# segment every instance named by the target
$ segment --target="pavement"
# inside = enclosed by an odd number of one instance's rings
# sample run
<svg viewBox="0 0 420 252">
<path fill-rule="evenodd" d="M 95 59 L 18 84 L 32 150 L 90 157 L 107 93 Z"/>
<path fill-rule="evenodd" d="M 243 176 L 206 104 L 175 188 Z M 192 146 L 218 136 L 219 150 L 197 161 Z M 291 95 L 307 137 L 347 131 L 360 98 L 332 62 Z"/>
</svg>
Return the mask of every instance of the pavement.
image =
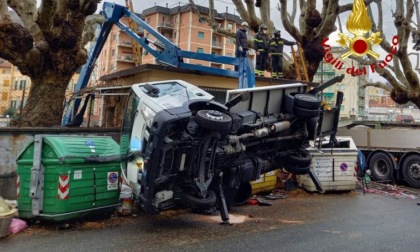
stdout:
<svg viewBox="0 0 420 252">
<path fill-rule="evenodd" d="M 273 206 L 262 206 L 250 205 L 234 207 L 230 210 L 232 226 L 219 225 L 220 221 L 219 215 L 199 215 L 185 209 L 167 211 L 154 216 L 149 216 L 141 213 L 136 216 L 91 220 L 71 224 L 69 228 L 63 229 L 56 225 L 36 224 L 23 232 L 0 239 L 0 251 L 174 251 L 415 251 L 419 251 L 420 243 L 420 206 L 416 206 L 419 199 L 399 198 L 385 195 L 371 194 L 364 194 L 360 191 L 327 194 L 307 193 L 302 190 L 296 190 L 290 193 L 289 198 L 269 201 Z"/>
</svg>

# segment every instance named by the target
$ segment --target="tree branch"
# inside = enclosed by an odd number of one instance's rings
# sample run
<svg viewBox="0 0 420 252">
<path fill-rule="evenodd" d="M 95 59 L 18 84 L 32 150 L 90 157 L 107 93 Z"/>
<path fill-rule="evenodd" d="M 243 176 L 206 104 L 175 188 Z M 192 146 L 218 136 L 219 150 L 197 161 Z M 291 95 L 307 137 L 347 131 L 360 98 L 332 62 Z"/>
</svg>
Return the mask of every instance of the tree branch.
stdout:
<svg viewBox="0 0 420 252">
<path fill-rule="evenodd" d="M 321 39 L 325 38 L 326 37 L 337 29 L 335 25 L 336 18 L 339 12 L 338 11 L 339 7 L 338 4 L 338 0 L 334 0 L 329 2 L 326 14 L 326 16 L 323 21 L 320 28 L 315 36 L 316 38 Z"/>
<path fill-rule="evenodd" d="M 257 16 L 255 10 L 254 0 L 245 0 L 245 1 L 247 8 L 249 19 L 249 23 L 250 27 L 254 29 L 254 32 L 256 29 L 257 31 L 261 21 L 260 20 Z M 264 1 L 260 4 L 264 4 L 262 3 L 267 1 Z M 235 2 L 234 0 L 233 2 Z"/>
<path fill-rule="evenodd" d="M 297 11 L 297 0 L 293 0 L 293 6 L 292 13 L 289 17 L 290 21 L 293 23 L 294 23 Z"/>
<path fill-rule="evenodd" d="M 198 9 L 193 0 L 189 0 L 189 2 L 191 5 L 192 9 L 196 14 L 199 18 L 199 19 L 203 20 L 208 23 L 215 33 L 223 35 L 227 37 L 231 37 L 234 38 L 236 33 L 228 31 L 226 29 L 218 27 L 213 14 L 213 19 L 208 18 L 204 16 L 202 16 Z M 210 6 L 210 2 L 213 2 L 213 0 L 208 1 Z"/>
<path fill-rule="evenodd" d="M 6 0 L 0 0 L 0 23 L 7 23 L 12 22 L 8 9 L 8 8 Z"/>
<path fill-rule="evenodd" d="M 241 0 L 232 0 L 232 1 L 236 7 L 237 10 L 239 15 L 245 20 L 248 21 L 250 20 L 249 14 L 243 4 Z"/>
<path fill-rule="evenodd" d="M 57 1 L 53 0 L 41 0 L 41 4 L 36 15 L 35 19 L 41 30 L 48 30 L 51 25 L 53 21 L 54 13 L 57 5 Z"/>
<path fill-rule="evenodd" d="M 372 24 L 372 31 L 375 32 L 380 32 L 380 37 L 381 35 L 382 40 L 380 43 L 381 48 L 387 52 L 388 53 L 390 52 L 391 46 L 387 41 L 384 34 L 383 29 L 382 20 L 383 18 L 382 3 L 383 2 L 379 1 L 374 2 L 376 3 L 378 10 L 378 17 L 379 15 L 378 22 L 378 26 L 377 26 L 372 13 L 371 5 L 370 4 L 367 8 L 368 10 L 368 14 L 371 20 Z"/>
<path fill-rule="evenodd" d="M 33 38 L 35 43 L 42 41 L 46 41 L 45 40 L 44 36 L 38 25 L 35 21 L 34 17 L 36 13 L 36 1 L 28 1 L 12 0 L 8 0 L 8 3 L 9 7 L 16 11 L 23 23 L 26 28 L 29 31 Z"/>
<path fill-rule="evenodd" d="M 280 2 L 281 6 L 279 11 L 281 12 L 282 22 L 284 27 L 289 34 L 298 42 L 302 43 L 302 36 L 299 31 L 294 25 L 294 24 L 290 22 L 290 21 L 287 17 L 287 0 L 280 0 Z"/>
<path fill-rule="evenodd" d="M 270 17 L 270 1 L 261 1 L 260 11 L 261 23 L 267 25 L 268 29 L 269 34 L 270 33 L 273 31 L 274 27 L 274 25 Z"/>
<path fill-rule="evenodd" d="M 385 90 L 389 92 L 391 92 L 392 88 L 392 86 L 388 83 L 381 82 L 377 81 L 378 82 L 368 82 L 364 84 L 363 83 L 363 88 L 365 88 L 369 86 L 380 88 Z"/>
<path fill-rule="evenodd" d="M 84 31 L 83 31 L 81 47 L 84 48 L 88 42 L 93 41 L 95 36 L 95 26 L 96 24 L 100 24 L 101 25 L 105 20 L 105 18 L 101 15 L 97 14 L 94 14 L 87 17 L 85 22 Z"/>
<path fill-rule="evenodd" d="M 419 4 L 418 0 L 414 0 L 414 4 L 416 16 L 417 24 L 415 23 L 411 20 L 411 22 L 413 22 L 416 26 L 418 31 L 419 29 L 420 31 L 420 17 L 419 8 Z"/>
<path fill-rule="evenodd" d="M 339 11 L 337 12 L 341 13 L 352 10 L 353 6 L 353 3 L 349 4 L 346 4 L 342 6 L 339 7 Z M 372 1 L 376 1 L 374 0 L 364 0 L 366 6 L 370 5 L 370 3 L 374 2 Z M 377 1 L 379 0 L 376 0 Z"/>
</svg>

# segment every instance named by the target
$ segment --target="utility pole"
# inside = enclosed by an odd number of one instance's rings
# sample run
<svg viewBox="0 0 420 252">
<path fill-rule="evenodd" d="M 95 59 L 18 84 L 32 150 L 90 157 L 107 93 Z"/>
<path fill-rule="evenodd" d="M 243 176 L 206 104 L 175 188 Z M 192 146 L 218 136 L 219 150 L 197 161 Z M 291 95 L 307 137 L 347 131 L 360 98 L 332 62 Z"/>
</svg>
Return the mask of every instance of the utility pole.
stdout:
<svg viewBox="0 0 420 252">
<path fill-rule="evenodd" d="M 25 95 L 26 85 L 26 80 L 20 80 L 23 84 L 23 89 L 21 101 L 20 108 L 20 118 L 22 118 L 23 108 Z"/>
</svg>

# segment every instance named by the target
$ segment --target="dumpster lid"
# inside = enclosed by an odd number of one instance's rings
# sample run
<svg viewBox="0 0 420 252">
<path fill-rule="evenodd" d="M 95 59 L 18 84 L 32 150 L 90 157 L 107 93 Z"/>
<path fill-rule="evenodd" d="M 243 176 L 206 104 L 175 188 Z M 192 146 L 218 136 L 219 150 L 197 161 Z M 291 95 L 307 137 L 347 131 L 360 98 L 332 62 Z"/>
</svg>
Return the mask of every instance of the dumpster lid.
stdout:
<svg viewBox="0 0 420 252">
<path fill-rule="evenodd" d="M 80 158 L 92 162 L 102 162 L 115 161 L 120 157 L 119 146 L 110 136 L 64 136 L 60 135 L 56 136 L 43 136 L 42 155 L 42 159 L 59 159 L 63 161 L 66 159 L 76 159 Z M 26 147 L 18 157 L 18 160 L 25 159 L 33 159 L 34 141 Z M 109 157 L 115 157 L 110 159 Z"/>
</svg>

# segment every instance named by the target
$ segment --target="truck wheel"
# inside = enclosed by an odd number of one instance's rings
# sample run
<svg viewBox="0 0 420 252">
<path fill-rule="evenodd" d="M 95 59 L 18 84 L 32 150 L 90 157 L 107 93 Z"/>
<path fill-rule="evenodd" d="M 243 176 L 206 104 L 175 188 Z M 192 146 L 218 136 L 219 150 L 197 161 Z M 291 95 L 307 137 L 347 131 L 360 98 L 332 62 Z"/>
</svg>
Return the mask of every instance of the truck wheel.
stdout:
<svg viewBox="0 0 420 252">
<path fill-rule="evenodd" d="M 187 207 L 194 209 L 207 209 L 213 207 L 216 203 L 216 195 L 213 191 L 209 190 L 208 192 L 207 190 L 207 196 L 204 198 L 200 198 L 191 194 L 188 192 L 184 192 L 181 197 L 181 202 Z"/>
<path fill-rule="evenodd" d="M 204 128 L 211 130 L 227 130 L 231 128 L 232 122 L 232 118 L 228 115 L 224 113 L 214 110 L 201 110 L 199 111 L 198 111 L 195 119 L 198 125 Z"/>
<path fill-rule="evenodd" d="M 413 155 L 410 155 L 404 160 L 402 169 L 404 178 L 409 185 L 414 188 L 420 188 L 420 155 L 416 154 L 411 154 Z"/>
<path fill-rule="evenodd" d="M 374 180 L 378 181 L 387 180 L 391 179 L 393 174 L 394 166 L 393 162 L 389 155 L 388 154 L 382 152 L 378 152 L 373 154 L 369 161 L 369 169 L 371 170 L 371 174 Z"/>
<path fill-rule="evenodd" d="M 312 159 L 312 157 L 310 153 L 305 149 L 299 149 L 297 153 L 294 153 L 286 156 L 285 159 L 285 163 L 291 166 L 306 167 L 310 166 Z"/>
<path fill-rule="evenodd" d="M 321 101 L 315 96 L 307 93 L 299 93 L 294 95 L 294 105 L 300 108 L 302 108 L 310 110 L 319 110 L 321 105 Z"/>
<path fill-rule="evenodd" d="M 305 118 L 311 118 L 318 117 L 320 112 L 320 110 L 313 110 L 302 108 L 295 106 L 293 109 L 293 113 L 296 117 Z"/>
</svg>

